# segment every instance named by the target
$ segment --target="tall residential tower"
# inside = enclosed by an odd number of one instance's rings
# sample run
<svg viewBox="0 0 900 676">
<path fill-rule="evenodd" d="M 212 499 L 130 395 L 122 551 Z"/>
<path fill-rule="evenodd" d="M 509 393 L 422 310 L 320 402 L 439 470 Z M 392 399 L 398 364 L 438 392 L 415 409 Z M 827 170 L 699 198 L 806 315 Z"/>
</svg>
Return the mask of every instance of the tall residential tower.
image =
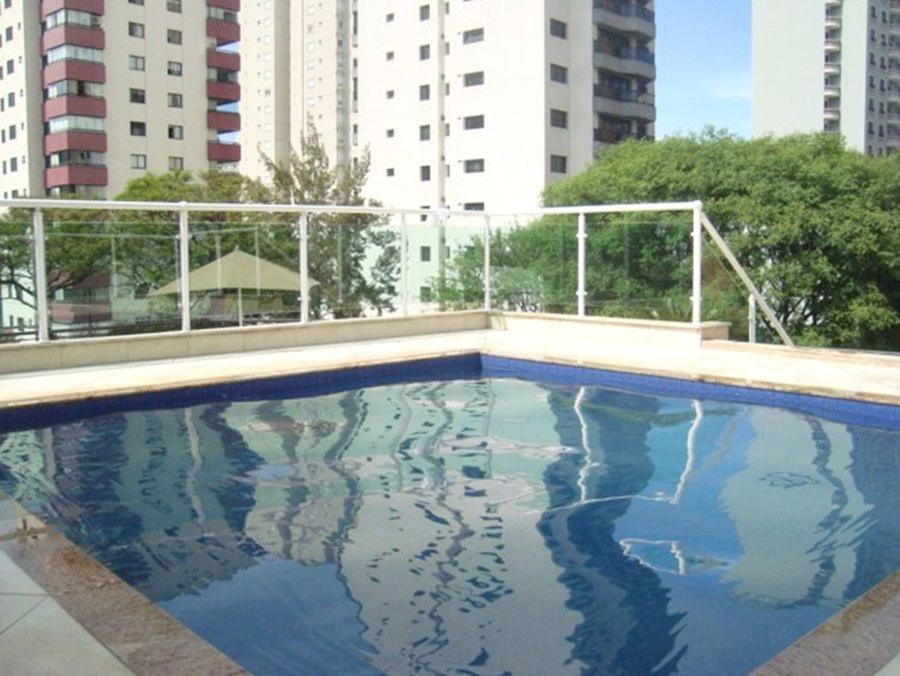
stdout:
<svg viewBox="0 0 900 676">
<path fill-rule="evenodd" d="M 129 180 L 150 171 L 159 173 L 182 168 L 194 171 L 236 166 L 241 151 L 230 135 L 240 129 L 240 118 L 233 105 L 241 98 L 237 77 L 241 57 L 228 47 L 239 41 L 238 0 L 3 0 L 0 10 L 0 98 L 0 170 L 0 193 L 3 197 L 57 195 L 113 198 Z"/>
<path fill-rule="evenodd" d="M 849 147 L 871 155 L 883 155 L 900 149 L 900 0 L 753 0 L 753 125 L 755 135 L 824 131 L 843 134 Z"/>
<path fill-rule="evenodd" d="M 242 103 L 244 159 L 240 168 L 249 174 L 263 177 L 256 147 L 279 160 L 310 123 L 316 126 L 334 163 L 346 164 L 370 150 L 373 162 L 366 193 L 386 204 L 496 210 L 537 206 L 539 195 L 549 182 L 585 168 L 598 149 L 626 138 L 652 137 L 654 128 L 655 28 L 652 0 L 366 0 L 244 0 L 244 69 L 249 94 Z M 283 23 L 289 5 L 289 30 Z"/>
</svg>

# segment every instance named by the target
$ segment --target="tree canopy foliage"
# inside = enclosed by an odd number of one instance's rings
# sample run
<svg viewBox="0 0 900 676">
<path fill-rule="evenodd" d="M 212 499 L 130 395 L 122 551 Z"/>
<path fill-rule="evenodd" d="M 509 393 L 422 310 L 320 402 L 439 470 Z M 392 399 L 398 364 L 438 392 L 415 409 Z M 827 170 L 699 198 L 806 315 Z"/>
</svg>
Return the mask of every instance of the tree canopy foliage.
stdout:
<svg viewBox="0 0 900 676">
<path fill-rule="evenodd" d="M 711 129 L 701 135 L 668 138 L 660 141 L 628 141 L 605 150 L 585 172 L 549 186 L 544 195 L 545 206 L 554 206 L 703 200 L 706 211 L 796 341 L 803 344 L 900 350 L 900 155 L 874 158 L 846 149 L 838 136 L 823 134 L 744 140 Z M 662 215 L 588 218 L 586 297 L 602 301 L 594 310 L 599 313 L 685 318 L 690 286 L 690 241 L 687 223 Z M 561 296 L 573 303 L 576 259 L 573 221 L 564 227 L 557 216 L 492 236 L 492 262 L 528 282 L 519 289 L 536 289 L 523 304 L 521 292 L 507 298 L 498 287 L 494 292 L 497 303 L 555 309 Z M 705 237 L 704 274 L 705 318 L 733 320 L 739 333 L 746 331 L 747 291 L 737 283 L 711 241 Z M 445 293 L 451 298 L 477 293 L 480 277 L 475 246 L 468 260 L 464 251 L 457 258 Z"/>
</svg>

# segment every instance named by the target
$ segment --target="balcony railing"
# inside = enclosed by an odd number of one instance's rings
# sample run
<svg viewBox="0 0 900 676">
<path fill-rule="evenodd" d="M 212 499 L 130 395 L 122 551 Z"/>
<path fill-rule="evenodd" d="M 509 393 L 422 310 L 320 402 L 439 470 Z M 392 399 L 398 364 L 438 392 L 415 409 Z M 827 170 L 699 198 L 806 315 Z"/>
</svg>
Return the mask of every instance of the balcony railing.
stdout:
<svg viewBox="0 0 900 676">
<path fill-rule="evenodd" d="M 623 16 L 640 18 L 651 22 L 655 21 L 655 13 L 641 5 L 630 4 L 625 2 L 618 2 L 606 0 L 594 0 L 593 5 L 595 9 L 600 9 L 612 12 Z"/>
<path fill-rule="evenodd" d="M 637 103 L 641 103 L 649 105 L 654 105 L 655 101 L 654 95 L 644 91 L 616 87 L 600 84 L 594 84 L 594 96 L 611 99 L 623 102 Z"/>
<path fill-rule="evenodd" d="M 41 342 L 76 334 L 67 323 L 101 321 L 86 336 L 197 330 L 209 326 L 275 323 L 322 321 L 467 309 L 608 314 L 608 307 L 622 317 L 657 317 L 657 308 L 699 326 L 703 320 L 704 248 L 709 242 L 720 251 L 742 282 L 738 306 L 746 312 L 748 291 L 784 343 L 793 345 L 782 324 L 698 202 L 573 206 L 507 213 L 349 206 L 239 203 L 221 204 L 18 199 L 0 199 L 0 209 L 9 209 L 13 218 L 0 237 L 0 245 L 24 251 L 21 268 L 13 271 L 35 303 L 35 338 Z M 636 227 L 638 223 L 680 233 L 659 252 L 674 272 L 663 280 L 663 297 L 619 297 L 617 289 L 588 285 L 588 240 L 610 227 Z M 527 288 L 514 294 L 500 293 L 499 278 L 511 271 L 491 249 L 518 228 L 547 227 L 559 241 L 563 282 L 532 267 Z M 423 237 L 445 242 L 438 255 L 448 269 L 474 263 L 474 273 L 447 301 L 435 302 L 424 292 L 413 307 L 411 289 L 424 272 L 413 253 Z M 376 276 L 385 278 L 384 295 L 347 298 L 352 269 L 366 281 L 365 261 L 380 261 Z M 76 288 L 86 279 L 103 280 L 104 288 L 91 287 L 103 303 L 53 303 L 59 292 Z M 617 259 L 597 260 L 595 247 L 589 265 L 618 265 Z M 67 255 L 76 248 L 80 256 Z"/>
<path fill-rule="evenodd" d="M 653 52 L 644 47 L 618 47 L 606 46 L 598 41 L 594 41 L 594 53 L 605 54 L 623 59 L 637 60 L 651 65 L 655 63 L 655 56 Z"/>
</svg>

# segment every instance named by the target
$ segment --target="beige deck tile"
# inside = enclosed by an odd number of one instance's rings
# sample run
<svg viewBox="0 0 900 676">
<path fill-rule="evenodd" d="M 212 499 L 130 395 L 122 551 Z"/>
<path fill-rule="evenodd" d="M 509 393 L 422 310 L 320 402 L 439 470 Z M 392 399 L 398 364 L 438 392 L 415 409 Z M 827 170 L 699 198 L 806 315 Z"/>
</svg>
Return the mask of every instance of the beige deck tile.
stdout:
<svg viewBox="0 0 900 676">
<path fill-rule="evenodd" d="M 44 595 L 0 594 L 0 636 L 12 625 L 26 615 L 48 597 Z"/>
<path fill-rule="evenodd" d="M 44 589 L 33 580 L 14 562 L 9 557 L 5 552 L 0 551 L 0 594 L 13 594 L 42 595 L 46 593 Z"/>
<path fill-rule="evenodd" d="M 132 673 L 61 608 L 53 599 L 47 598 L 8 629 L 0 635 L 0 663 L 3 673 L 18 676 L 98 676 L 123 676 Z"/>
</svg>

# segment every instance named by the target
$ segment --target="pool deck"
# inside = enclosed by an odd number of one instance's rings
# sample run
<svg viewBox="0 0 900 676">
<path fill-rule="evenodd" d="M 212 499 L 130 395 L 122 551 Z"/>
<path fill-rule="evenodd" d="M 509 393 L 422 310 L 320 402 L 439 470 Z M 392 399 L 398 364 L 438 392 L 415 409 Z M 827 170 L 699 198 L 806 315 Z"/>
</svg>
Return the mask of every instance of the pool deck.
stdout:
<svg viewBox="0 0 900 676">
<path fill-rule="evenodd" d="M 474 353 L 900 405 L 900 355 L 749 345 L 724 341 L 728 326 L 712 323 L 694 327 L 669 323 L 502 313 L 470 312 L 428 317 L 352 320 L 286 327 L 254 327 L 162 336 L 74 341 L 48 346 L 0 346 L 0 410 L 24 405 L 68 401 Z M 118 673 L 241 673 L 241 668 L 178 623 L 51 528 L 46 527 L 0 493 L 0 671 L 12 674 L 43 674 Z M 900 575 L 895 575 L 760 669 L 759 674 L 889 673 L 900 665 L 896 637 L 900 635 Z M 847 660 L 821 660 L 830 649 L 851 657 L 856 671 L 846 671 Z"/>
</svg>

